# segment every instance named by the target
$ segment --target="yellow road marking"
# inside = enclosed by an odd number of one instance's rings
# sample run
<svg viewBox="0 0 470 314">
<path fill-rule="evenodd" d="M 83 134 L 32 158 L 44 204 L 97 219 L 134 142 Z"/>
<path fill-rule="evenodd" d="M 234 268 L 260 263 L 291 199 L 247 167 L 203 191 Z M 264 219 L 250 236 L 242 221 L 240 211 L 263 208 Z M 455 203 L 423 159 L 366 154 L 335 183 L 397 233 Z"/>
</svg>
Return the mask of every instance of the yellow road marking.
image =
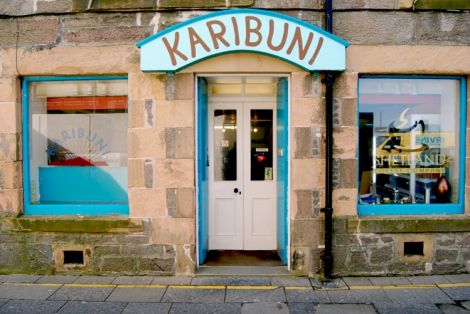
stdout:
<svg viewBox="0 0 470 314">
<path fill-rule="evenodd" d="M 165 288 L 168 286 L 162 285 L 153 285 L 135 284 L 121 284 L 116 286 L 118 287 L 116 288 L 146 288 L 150 289 L 157 288 Z"/>
<path fill-rule="evenodd" d="M 234 290 L 273 290 L 279 288 L 278 286 L 227 286 L 227 289 Z"/>
<path fill-rule="evenodd" d="M 417 289 L 424 288 L 422 289 L 429 288 L 436 288 L 436 285 L 395 285 L 397 286 L 389 285 L 385 285 L 381 286 L 349 286 L 350 290 L 369 290 L 382 289 L 386 290 L 401 289 Z"/>
<path fill-rule="evenodd" d="M 112 284 L 85 284 L 75 283 L 72 283 L 68 284 L 64 284 L 64 286 L 69 287 L 79 287 L 96 288 L 102 288 L 111 287 L 113 288 L 117 286 L 118 285 Z"/>
<path fill-rule="evenodd" d="M 225 289 L 225 286 L 217 286 L 203 285 L 199 286 L 183 285 L 170 285 L 169 288 L 182 289 Z"/>
<path fill-rule="evenodd" d="M 470 287 L 470 283 L 451 283 L 449 284 L 437 284 L 438 287 L 442 288 L 459 287 Z"/>
<path fill-rule="evenodd" d="M 8 285 L 25 286 L 38 286 L 51 287 L 55 287 L 62 286 L 62 284 L 54 283 L 19 283 L 9 282 L 5 282 L 4 285 Z"/>
<path fill-rule="evenodd" d="M 298 286 L 286 286 L 285 289 L 288 290 L 313 290 L 312 287 Z"/>
</svg>

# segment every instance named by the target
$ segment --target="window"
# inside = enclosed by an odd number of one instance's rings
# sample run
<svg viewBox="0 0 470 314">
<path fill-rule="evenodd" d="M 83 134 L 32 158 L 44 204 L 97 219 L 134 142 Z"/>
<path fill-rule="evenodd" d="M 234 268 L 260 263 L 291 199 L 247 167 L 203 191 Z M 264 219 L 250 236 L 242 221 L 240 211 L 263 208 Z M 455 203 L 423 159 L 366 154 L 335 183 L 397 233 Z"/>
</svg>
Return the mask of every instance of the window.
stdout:
<svg viewBox="0 0 470 314">
<path fill-rule="evenodd" d="M 465 139 L 465 80 L 461 78 L 433 77 L 406 78 L 388 77 L 361 77 L 359 83 L 359 214 L 446 214 L 463 212 L 464 159 Z"/>
<path fill-rule="evenodd" d="M 97 78 L 91 77 L 69 78 L 41 78 L 37 77 L 23 79 L 24 166 L 25 214 L 128 214 L 127 177 L 127 83 L 126 77 Z"/>
</svg>

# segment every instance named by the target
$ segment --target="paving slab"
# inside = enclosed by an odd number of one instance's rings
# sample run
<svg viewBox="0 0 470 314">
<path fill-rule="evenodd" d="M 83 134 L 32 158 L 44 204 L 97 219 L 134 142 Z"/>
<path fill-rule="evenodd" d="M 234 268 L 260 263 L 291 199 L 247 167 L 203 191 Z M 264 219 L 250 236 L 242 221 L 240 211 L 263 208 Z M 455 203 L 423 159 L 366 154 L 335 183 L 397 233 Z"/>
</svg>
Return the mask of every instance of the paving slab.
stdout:
<svg viewBox="0 0 470 314">
<path fill-rule="evenodd" d="M 282 275 L 290 276 L 291 274 L 286 266 L 222 266 L 201 266 L 198 270 L 198 275 L 208 276 L 206 275 L 215 276 L 284 276 Z"/>
<path fill-rule="evenodd" d="M 0 287 L 0 299 L 21 299 L 44 300 L 50 297 L 55 292 L 59 289 L 60 286 L 36 286 L 17 284 L 2 284 Z"/>
<path fill-rule="evenodd" d="M 367 289 L 368 290 L 347 290 L 329 291 L 327 292 L 331 303 L 365 303 L 382 302 L 387 301 L 391 302 L 390 298 L 387 295 L 384 290 L 380 289 L 371 290 Z"/>
<path fill-rule="evenodd" d="M 200 285 L 217 286 L 223 286 L 230 285 L 230 277 L 209 276 L 197 276 L 199 277 L 194 277 L 191 282 L 191 285 L 202 286 Z"/>
<path fill-rule="evenodd" d="M 298 302 L 300 303 L 294 302 L 292 303 L 288 303 L 288 306 L 290 314 L 314 314 L 314 303 Z"/>
<path fill-rule="evenodd" d="M 0 275 L 0 282 L 15 283 L 33 283 L 35 282 L 43 276 L 41 275 L 36 275 L 18 274 L 13 274 L 9 275 Z"/>
<path fill-rule="evenodd" d="M 227 288 L 225 302 L 247 303 L 248 302 L 286 302 L 285 292 L 283 288 L 268 289 L 233 289 Z"/>
<path fill-rule="evenodd" d="M 433 275 L 431 276 L 412 276 L 408 277 L 408 280 L 414 285 L 423 285 L 442 284 L 447 284 L 451 282 L 444 276 L 440 275 Z"/>
<path fill-rule="evenodd" d="M 36 300 L 10 300 L 2 306 L 0 305 L 0 314 L 7 313 L 16 313 L 20 314 L 26 313 L 31 314 L 56 313 L 65 303 L 65 301 L 58 301 Z"/>
<path fill-rule="evenodd" d="M 347 286 L 351 287 L 352 286 L 371 286 L 372 284 L 368 277 L 342 277 L 343 281 L 345 282 Z"/>
<path fill-rule="evenodd" d="M 292 286 L 296 286 L 311 287 L 311 284 L 309 278 L 305 277 L 298 277 L 293 276 L 289 277 L 272 277 L 271 280 L 271 284 L 275 286 L 285 286 L 283 287 Z"/>
<path fill-rule="evenodd" d="M 11 300 L 0 308 L 0 313 L 9 313 L 14 314 L 12 313 L 22 314 L 26 313 L 31 314 L 56 313 L 65 303 L 65 301 L 57 301 L 35 300 Z"/>
<path fill-rule="evenodd" d="M 190 285 L 191 283 L 192 277 L 186 276 L 162 276 L 160 277 L 155 277 L 152 282 L 151 284 L 154 285 Z"/>
<path fill-rule="evenodd" d="M 315 306 L 315 313 L 320 314 L 336 314 L 340 313 L 357 314 L 375 314 L 377 313 L 375 309 L 372 305 L 366 304 L 319 304 Z"/>
<path fill-rule="evenodd" d="M 77 280 L 73 283 L 80 284 L 110 284 L 117 278 L 114 276 L 81 276 L 77 278 Z"/>
<path fill-rule="evenodd" d="M 271 284 L 271 278 L 267 277 L 231 277 L 230 280 L 229 285 L 232 286 L 270 286 Z"/>
<path fill-rule="evenodd" d="M 325 281 L 321 283 L 322 288 L 329 289 L 348 288 L 348 287 L 342 278 L 337 278 L 329 281 Z"/>
<path fill-rule="evenodd" d="M 83 287 L 67 286 L 63 286 L 55 292 L 49 299 L 52 300 L 64 300 L 87 301 L 92 302 L 105 301 L 114 289 L 113 287 Z"/>
<path fill-rule="evenodd" d="M 455 275 L 445 275 L 445 278 L 449 280 L 452 283 L 470 283 L 470 274 L 457 274 Z"/>
<path fill-rule="evenodd" d="M 441 290 L 447 294 L 452 300 L 457 301 L 466 301 L 470 300 L 470 287 L 449 287 L 447 288 L 441 288 Z"/>
<path fill-rule="evenodd" d="M 182 314 L 186 313 L 191 314 L 216 314 L 220 313 L 229 314 L 239 314 L 241 311 L 241 304 L 229 303 L 176 303 L 173 304 L 169 313 L 174 314 Z"/>
<path fill-rule="evenodd" d="M 123 285 L 150 285 L 154 278 L 155 277 L 149 276 L 118 276 L 112 283 L 112 284 Z"/>
<path fill-rule="evenodd" d="M 450 298 L 441 290 L 437 288 L 417 288 L 415 289 L 386 289 L 384 290 L 386 294 L 394 303 L 406 305 L 421 304 L 426 303 L 447 304 L 451 304 L 455 302 Z"/>
<path fill-rule="evenodd" d="M 463 301 L 465 302 L 461 302 L 461 306 L 465 308 L 466 309 L 470 310 L 470 301 Z"/>
<path fill-rule="evenodd" d="M 8 302 L 10 300 L 8 299 L 0 299 L 0 307 L 4 304 Z"/>
<path fill-rule="evenodd" d="M 77 314 L 89 313 L 98 314 L 112 314 L 121 313 L 124 309 L 126 307 L 126 303 L 118 302 L 97 302 L 75 301 L 69 301 L 64 306 L 58 313 Z"/>
<path fill-rule="evenodd" d="M 289 310 L 288 306 L 284 303 L 271 303 L 260 302 L 256 303 L 244 303 L 242 306 L 241 313 L 244 314 L 289 314 Z"/>
<path fill-rule="evenodd" d="M 225 289 L 210 289 L 188 288 L 168 287 L 162 299 L 162 302 L 202 303 L 224 303 L 225 295 Z"/>
<path fill-rule="evenodd" d="M 372 284 L 378 286 L 394 286 L 407 285 L 411 285 L 411 282 L 405 277 L 368 277 Z"/>
<path fill-rule="evenodd" d="M 171 303 L 128 303 L 128 304 L 122 313 L 123 314 L 168 314 L 172 305 Z"/>
<path fill-rule="evenodd" d="M 65 284 L 72 283 L 79 278 L 77 277 L 79 276 L 59 275 L 45 275 L 38 279 L 35 283 L 48 284 L 52 283 L 53 284 Z"/>
<path fill-rule="evenodd" d="M 112 292 L 106 300 L 106 301 L 123 302 L 160 302 L 166 289 L 167 288 L 158 288 L 150 286 L 147 288 L 134 288 L 118 287 L 112 291 Z"/>
<path fill-rule="evenodd" d="M 395 314 L 399 313 L 408 314 L 424 314 L 422 313 L 431 314 L 442 314 L 442 313 L 437 306 L 431 303 L 425 304 L 413 304 L 415 305 L 408 304 L 406 305 L 394 303 L 389 303 L 383 302 L 385 303 L 373 303 L 378 313 L 383 314 Z"/>
<path fill-rule="evenodd" d="M 470 311 L 459 306 L 450 304 L 442 304 L 444 305 L 440 305 L 439 308 L 444 314 L 469 314 L 470 312 Z"/>
<path fill-rule="evenodd" d="M 321 303 L 329 303 L 330 301 L 327 291 L 315 290 L 291 290 L 287 289 L 285 290 L 287 301 L 288 303 L 295 302 Z"/>
</svg>

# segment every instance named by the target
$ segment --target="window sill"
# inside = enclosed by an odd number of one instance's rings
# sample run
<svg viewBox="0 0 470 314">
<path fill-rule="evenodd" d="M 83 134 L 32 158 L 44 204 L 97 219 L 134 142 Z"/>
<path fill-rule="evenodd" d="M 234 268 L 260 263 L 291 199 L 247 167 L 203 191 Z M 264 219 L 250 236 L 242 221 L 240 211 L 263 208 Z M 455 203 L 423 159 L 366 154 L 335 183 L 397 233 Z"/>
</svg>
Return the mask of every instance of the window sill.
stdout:
<svg viewBox="0 0 470 314">
<path fill-rule="evenodd" d="M 470 216 L 465 215 L 439 216 L 428 217 L 418 216 L 412 216 L 406 217 L 393 215 L 393 216 L 365 216 L 346 217 L 346 225 L 348 233 L 411 233 L 464 232 L 470 232 Z M 335 219 L 343 219 L 338 217 Z"/>
<path fill-rule="evenodd" d="M 73 216 L 68 215 L 66 216 L 23 216 L 15 218 L 5 218 L 9 220 L 12 231 L 23 232 L 53 232 L 76 233 L 124 233 L 143 232 L 143 221 L 139 219 L 130 219 L 126 216 L 115 215 L 95 217 Z"/>
</svg>

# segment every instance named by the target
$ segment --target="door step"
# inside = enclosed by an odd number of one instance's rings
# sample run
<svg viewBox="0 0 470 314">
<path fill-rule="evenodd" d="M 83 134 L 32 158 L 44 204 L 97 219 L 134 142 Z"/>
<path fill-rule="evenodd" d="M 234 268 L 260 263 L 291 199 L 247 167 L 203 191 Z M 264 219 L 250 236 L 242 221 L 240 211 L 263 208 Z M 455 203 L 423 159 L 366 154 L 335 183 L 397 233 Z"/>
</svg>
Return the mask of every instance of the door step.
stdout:
<svg viewBox="0 0 470 314">
<path fill-rule="evenodd" d="M 197 271 L 196 276 L 250 276 L 292 276 L 286 266 L 200 266 Z"/>
</svg>

